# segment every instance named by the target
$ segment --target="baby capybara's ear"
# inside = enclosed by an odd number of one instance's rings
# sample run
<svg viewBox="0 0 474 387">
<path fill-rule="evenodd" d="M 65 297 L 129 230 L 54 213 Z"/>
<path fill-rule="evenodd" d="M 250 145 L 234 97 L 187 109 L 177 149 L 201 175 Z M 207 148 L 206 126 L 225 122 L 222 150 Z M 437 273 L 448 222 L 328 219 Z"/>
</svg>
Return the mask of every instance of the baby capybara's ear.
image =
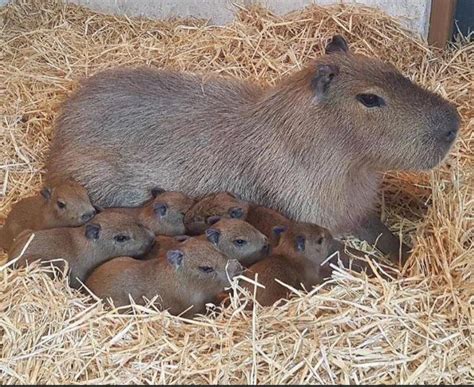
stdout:
<svg viewBox="0 0 474 387">
<path fill-rule="evenodd" d="M 282 225 L 278 225 L 273 227 L 272 231 L 275 236 L 281 236 L 281 234 L 287 230 L 287 227 Z"/>
<path fill-rule="evenodd" d="M 85 227 L 85 235 L 87 239 L 91 240 L 95 240 L 99 239 L 101 227 L 99 224 L 94 224 L 90 223 L 92 224 L 87 224 Z"/>
<path fill-rule="evenodd" d="M 52 189 L 48 187 L 43 187 L 40 192 L 40 193 L 46 200 L 50 200 L 50 199 L 52 195 Z"/>
<path fill-rule="evenodd" d="M 345 53 L 349 52 L 349 48 L 347 43 L 345 39 L 340 35 L 334 35 L 330 41 L 326 46 L 325 51 L 326 54 L 329 54 L 337 52 L 341 52 Z"/>
<path fill-rule="evenodd" d="M 217 245 L 219 241 L 221 235 L 219 231 L 215 229 L 210 228 L 205 231 L 205 234 L 208 241 L 215 245 Z"/>
<path fill-rule="evenodd" d="M 283 233 L 287 231 L 288 227 L 283 225 L 277 225 L 272 228 L 272 232 L 275 237 L 276 242 L 279 242 L 280 238 Z"/>
<path fill-rule="evenodd" d="M 165 190 L 159 187 L 155 187 L 151 190 L 151 194 L 153 198 L 155 198 L 159 195 L 167 191 L 165 191 Z"/>
<path fill-rule="evenodd" d="M 169 250 L 166 254 L 168 262 L 177 269 L 178 268 L 182 265 L 184 255 L 182 251 L 180 250 Z"/>
</svg>

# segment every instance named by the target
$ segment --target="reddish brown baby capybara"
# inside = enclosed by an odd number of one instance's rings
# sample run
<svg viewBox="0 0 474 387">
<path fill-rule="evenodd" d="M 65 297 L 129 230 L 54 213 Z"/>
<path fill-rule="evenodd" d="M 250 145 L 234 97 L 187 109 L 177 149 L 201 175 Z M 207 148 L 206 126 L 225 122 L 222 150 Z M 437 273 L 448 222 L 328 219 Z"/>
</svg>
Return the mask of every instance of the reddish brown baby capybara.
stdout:
<svg viewBox="0 0 474 387">
<path fill-rule="evenodd" d="M 293 223 L 289 228 L 277 226 L 274 229 L 275 234 L 279 236 L 279 242 L 272 255 L 254 264 L 245 272 L 245 276 L 254 279 L 256 278 L 258 283 L 264 285 L 264 289 L 257 287 L 256 294 L 256 300 L 263 306 L 269 306 L 281 299 L 285 299 L 290 292 L 288 288 L 278 283 L 275 278 L 296 289 L 302 289 L 311 290 L 312 286 L 319 284 L 331 274 L 332 270 L 329 264 L 340 259 L 346 268 L 350 265 L 350 258 L 344 251 L 343 245 L 334 239 L 327 229 L 308 223 Z M 352 268 L 360 271 L 368 267 L 364 261 L 353 261 Z M 252 292 L 254 285 L 243 281 L 242 285 Z"/>
<path fill-rule="evenodd" d="M 44 261 L 58 260 L 53 265 L 64 271 L 64 260 L 69 264 L 69 282 L 71 287 L 78 288 L 86 279 L 88 275 L 95 267 L 112 258 L 124 255 L 139 256 L 146 253 L 151 247 L 154 241 L 154 234 L 140 224 L 136 222 L 134 218 L 128 215 L 105 210 L 97 215 L 92 221 L 80 227 L 64 228 L 58 228 L 35 231 L 33 239 L 15 265 L 21 267 L 28 263 L 36 261 Z M 15 241 L 9 253 L 9 261 L 19 257 L 30 237 L 33 232 L 23 232 Z"/>
<path fill-rule="evenodd" d="M 191 317 L 199 313 L 204 313 L 206 304 L 216 302 L 216 297 L 229 285 L 232 278 L 242 273 L 243 268 L 237 260 L 230 260 L 212 246 L 208 241 L 194 238 L 190 238 L 179 245 L 179 249 L 170 250 L 163 256 L 157 259 L 142 261 L 127 257 L 116 258 L 107 262 L 96 269 L 87 280 L 86 285 L 94 294 L 103 299 L 111 299 L 116 307 L 130 305 L 130 296 L 137 304 L 145 304 L 144 297 L 150 300 L 158 295 L 157 304 L 162 310 L 168 310 L 171 314 Z"/>
<path fill-rule="evenodd" d="M 191 207 L 194 203 L 193 199 L 179 192 L 169 192 L 159 189 L 153 189 L 152 194 L 153 198 L 140 207 L 116 208 L 107 209 L 119 212 L 126 213 L 136 218 L 139 222 L 152 231 L 157 235 L 166 235 L 170 236 L 181 235 L 185 233 L 184 220 L 185 214 Z"/>
<path fill-rule="evenodd" d="M 184 219 L 187 234 L 192 235 L 198 235 L 203 234 L 216 218 L 222 218 L 245 219 L 247 215 L 249 204 L 239 199 L 229 192 L 218 192 L 216 193 L 211 193 L 206 195 L 196 202 L 187 212 Z"/>
<path fill-rule="evenodd" d="M 43 187 L 39 193 L 33 196 L 25 198 L 13 205 L 4 225 L 0 232 L 0 247 L 8 251 L 16 236 L 24 230 L 38 230 L 62 227 L 70 227 L 82 225 L 94 217 L 96 211 L 91 203 L 86 189 L 72 180 L 68 180 L 56 186 Z"/>
<path fill-rule="evenodd" d="M 210 226 L 200 238 L 204 238 L 211 242 L 217 249 L 230 259 L 237 259 L 243 266 L 248 266 L 268 256 L 270 249 L 267 237 L 251 225 L 243 220 L 230 218 L 222 218 Z"/>
</svg>

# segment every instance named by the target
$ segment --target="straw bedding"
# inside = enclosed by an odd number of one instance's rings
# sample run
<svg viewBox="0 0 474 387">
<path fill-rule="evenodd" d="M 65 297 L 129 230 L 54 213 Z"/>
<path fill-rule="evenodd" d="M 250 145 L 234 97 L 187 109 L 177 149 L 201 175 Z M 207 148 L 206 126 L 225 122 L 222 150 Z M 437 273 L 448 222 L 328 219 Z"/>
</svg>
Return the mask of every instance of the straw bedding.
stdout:
<svg viewBox="0 0 474 387">
<path fill-rule="evenodd" d="M 35 266 L 17 272 L 1 266 L 0 279 L 0 383 L 444 383 L 473 383 L 471 330 L 472 316 L 473 208 L 473 81 L 474 45 L 463 38 L 445 53 L 434 51 L 402 29 L 395 21 L 380 13 L 362 8 L 311 8 L 279 18 L 263 9 L 242 10 L 234 24 L 218 28 L 196 20 L 153 21 L 106 16 L 57 1 L 17 0 L 2 10 L 1 73 L 2 95 L 0 216 L 5 217 L 12 203 L 40 186 L 42 167 L 58 106 L 82 77 L 118 65 L 148 65 L 183 70 L 219 73 L 271 83 L 322 53 L 323 44 L 333 33 L 344 33 L 353 50 L 389 60 L 414 80 L 456 102 L 463 117 L 462 136 L 443 166 L 431 173 L 400 173 L 387 176 L 383 189 L 382 212 L 394 231 L 416 246 L 408 263 L 391 282 L 338 268 L 331 281 L 307 294 L 299 293 L 283 306 L 272 308 L 255 307 L 252 314 L 241 309 L 250 296 L 233 297 L 231 307 L 191 322 L 145 307 L 136 307 L 132 316 L 104 309 L 93 297 L 69 289 L 63 280 L 51 280 Z"/>
</svg>

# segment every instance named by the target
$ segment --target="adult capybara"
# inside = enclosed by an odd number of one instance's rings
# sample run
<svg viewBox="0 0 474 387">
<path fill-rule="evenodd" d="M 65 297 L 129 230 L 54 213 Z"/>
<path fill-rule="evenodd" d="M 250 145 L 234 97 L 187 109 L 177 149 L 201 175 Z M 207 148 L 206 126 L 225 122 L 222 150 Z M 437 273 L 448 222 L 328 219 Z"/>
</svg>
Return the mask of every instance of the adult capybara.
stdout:
<svg viewBox="0 0 474 387">
<path fill-rule="evenodd" d="M 382 251 L 399 252 L 399 243 L 374 213 L 382 173 L 389 170 L 425 170 L 435 167 L 447 154 L 458 134 L 459 116 L 455 107 L 441 97 L 418 86 L 405 77 L 393 66 L 377 59 L 351 53 L 343 37 L 334 36 L 326 48 L 326 54 L 274 86 L 263 89 L 250 82 L 219 77 L 209 77 L 151 69 L 120 69 L 104 72 L 91 77 L 64 105 L 56 124 L 55 133 L 47 166 L 49 181 L 56 182 L 70 175 L 86 186 L 96 204 L 107 206 L 136 206 L 147 199 L 151 188 L 157 186 L 195 196 L 217 191 L 230 191 L 249 201 L 276 209 L 292 219 L 320 224 L 336 235 L 348 231 L 378 244 Z"/>
</svg>

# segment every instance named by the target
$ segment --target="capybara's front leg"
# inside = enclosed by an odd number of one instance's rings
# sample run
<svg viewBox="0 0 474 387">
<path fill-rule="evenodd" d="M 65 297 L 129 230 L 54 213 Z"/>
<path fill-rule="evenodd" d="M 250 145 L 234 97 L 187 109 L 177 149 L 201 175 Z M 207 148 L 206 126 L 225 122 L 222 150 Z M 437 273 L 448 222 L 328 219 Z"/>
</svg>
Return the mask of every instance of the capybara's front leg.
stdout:
<svg viewBox="0 0 474 387">
<path fill-rule="evenodd" d="M 354 232 L 357 237 L 364 240 L 378 248 L 382 253 L 387 254 L 392 262 L 403 265 L 410 254 L 410 247 L 405 244 L 395 236 L 379 218 L 378 214 L 372 214 L 362 224 L 359 230 Z"/>
</svg>

